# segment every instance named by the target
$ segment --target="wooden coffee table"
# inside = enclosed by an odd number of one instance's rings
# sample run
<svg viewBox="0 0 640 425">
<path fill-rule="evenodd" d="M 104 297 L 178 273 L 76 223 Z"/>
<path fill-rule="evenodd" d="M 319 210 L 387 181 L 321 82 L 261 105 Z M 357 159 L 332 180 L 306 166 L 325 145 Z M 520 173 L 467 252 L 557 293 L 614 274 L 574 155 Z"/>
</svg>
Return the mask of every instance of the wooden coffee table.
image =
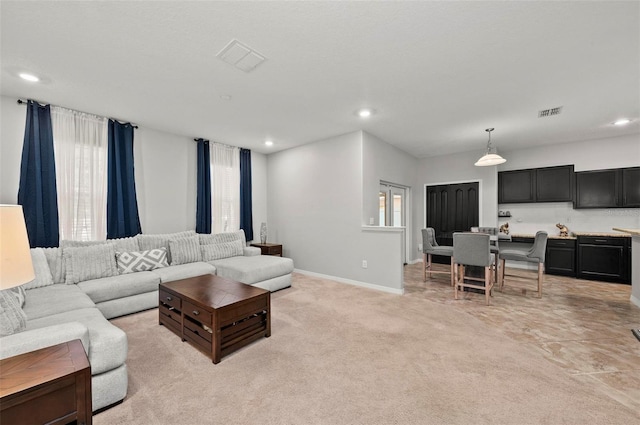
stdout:
<svg viewBox="0 0 640 425">
<path fill-rule="evenodd" d="M 214 275 L 205 275 L 159 284 L 159 324 L 163 325 L 186 341 L 212 358 L 213 363 L 219 363 L 222 357 L 262 337 L 269 337 L 271 333 L 270 320 L 270 292 L 266 290 Z"/>
</svg>

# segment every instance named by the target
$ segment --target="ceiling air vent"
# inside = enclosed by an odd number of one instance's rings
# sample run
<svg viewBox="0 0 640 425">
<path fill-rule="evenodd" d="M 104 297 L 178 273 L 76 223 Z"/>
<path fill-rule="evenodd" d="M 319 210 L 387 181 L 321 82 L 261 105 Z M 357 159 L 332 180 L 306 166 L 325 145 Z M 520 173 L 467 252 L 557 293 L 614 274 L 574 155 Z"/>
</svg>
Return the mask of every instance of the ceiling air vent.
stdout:
<svg viewBox="0 0 640 425">
<path fill-rule="evenodd" d="M 216 56 L 225 62 L 245 72 L 249 72 L 253 70 L 265 61 L 266 57 L 253 49 L 237 40 L 234 39 L 226 45 Z"/>
<path fill-rule="evenodd" d="M 539 118 L 548 117 L 556 115 L 559 115 L 561 112 L 563 107 L 561 106 L 559 107 L 558 107 L 542 110 L 539 111 L 538 116 Z"/>
</svg>

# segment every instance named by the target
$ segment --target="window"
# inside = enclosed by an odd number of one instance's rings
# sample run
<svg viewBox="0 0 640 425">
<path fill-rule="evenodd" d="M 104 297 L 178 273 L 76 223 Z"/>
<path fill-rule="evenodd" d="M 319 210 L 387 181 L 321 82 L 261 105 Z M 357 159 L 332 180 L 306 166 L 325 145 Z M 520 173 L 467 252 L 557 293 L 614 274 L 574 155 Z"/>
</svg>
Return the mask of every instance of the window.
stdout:
<svg viewBox="0 0 640 425">
<path fill-rule="evenodd" d="M 212 213 L 212 233 L 218 233 L 235 231 L 240 228 L 240 169 L 239 148 L 213 143 L 211 143 L 211 191 Z"/>
</svg>

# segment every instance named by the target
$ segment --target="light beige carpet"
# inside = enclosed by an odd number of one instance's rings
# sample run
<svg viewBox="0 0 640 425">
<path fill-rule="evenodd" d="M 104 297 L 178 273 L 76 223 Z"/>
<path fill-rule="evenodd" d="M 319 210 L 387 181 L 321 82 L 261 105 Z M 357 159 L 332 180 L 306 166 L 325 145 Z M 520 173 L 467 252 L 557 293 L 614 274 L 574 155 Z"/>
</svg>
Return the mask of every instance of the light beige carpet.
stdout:
<svg viewBox="0 0 640 425">
<path fill-rule="evenodd" d="M 226 357 L 218 365 L 157 323 L 157 309 L 113 320 L 114 324 L 127 332 L 129 343 L 128 369 L 129 383 L 128 395 L 123 403 L 97 415 L 94 420 L 95 425 L 112 424 L 620 424 L 640 423 L 640 413 L 633 411 L 574 379 L 564 370 L 467 314 L 457 312 L 451 307 L 405 296 L 398 296 L 296 274 L 292 288 L 272 294 L 272 337 L 258 341 Z"/>
</svg>

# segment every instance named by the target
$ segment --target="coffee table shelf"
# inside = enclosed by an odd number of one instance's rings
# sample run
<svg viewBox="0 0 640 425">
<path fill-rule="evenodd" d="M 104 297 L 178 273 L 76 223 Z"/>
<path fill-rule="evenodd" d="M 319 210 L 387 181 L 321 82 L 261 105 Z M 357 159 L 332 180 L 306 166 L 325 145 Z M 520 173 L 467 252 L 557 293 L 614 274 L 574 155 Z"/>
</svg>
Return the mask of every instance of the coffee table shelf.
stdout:
<svg viewBox="0 0 640 425">
<path fill-rule="evenodd" d="M 159 289 L 159 323 L 212 358 L 213 363 L 219 363 L 222 357 L 260 338 L 270 336 L 270 291 L 213 275 L 205 275 L 162 284 Z"/>
</svg>

